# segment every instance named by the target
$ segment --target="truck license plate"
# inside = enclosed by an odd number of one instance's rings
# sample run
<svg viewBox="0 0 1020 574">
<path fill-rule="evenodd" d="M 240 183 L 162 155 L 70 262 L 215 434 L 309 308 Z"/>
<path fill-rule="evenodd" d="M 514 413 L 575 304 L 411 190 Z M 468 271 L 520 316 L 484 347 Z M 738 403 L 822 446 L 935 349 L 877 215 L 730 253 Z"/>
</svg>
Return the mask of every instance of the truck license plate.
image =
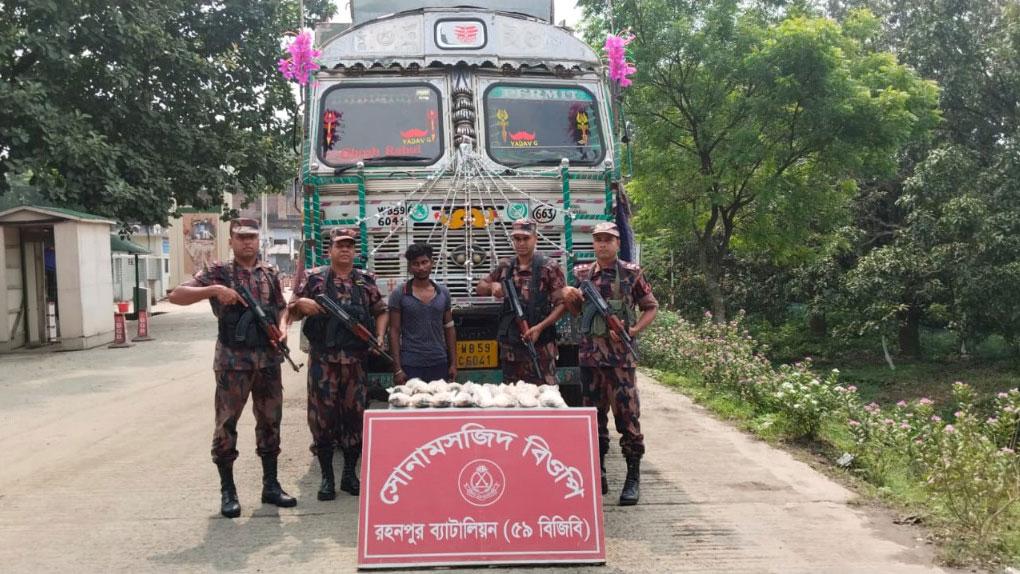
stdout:
<svg viewBox="0 0 1020 574">
<path fill-rule="evenodd" d="M 498 366 L 498 343 L 494 340 L 468 340 L 466 341 L 457 341 L 457 365 L 458 369 L 470 369 L 493 368 Z"/>
</svg>

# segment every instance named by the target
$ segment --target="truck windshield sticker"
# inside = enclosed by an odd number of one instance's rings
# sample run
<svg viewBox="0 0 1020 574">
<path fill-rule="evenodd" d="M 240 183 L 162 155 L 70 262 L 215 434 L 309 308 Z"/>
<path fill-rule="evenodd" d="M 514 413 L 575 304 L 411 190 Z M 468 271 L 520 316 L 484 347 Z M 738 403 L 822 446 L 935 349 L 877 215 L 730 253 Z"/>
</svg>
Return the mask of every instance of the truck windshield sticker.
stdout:
<svg viewBox="0 0 1020 574">
<path fill-rule="evenodd" d="M 376 85 L 372 86 L 338 86 L 328 89 L 323 96 L 321 106 L 321 128 L 319 154 L 325 165 L 342 166 L 357 161 L 382 165 L 398 163 L 432 163 L 438 160 L 443 150 L 440 116 L 439 92 L 432 87 L 420 85 L 404 85 L 390 86 Z"/>
<path fill-rule="evenodd" d="M 499 163 L 506 165 L 525 165 L 558 164 L 562 158 L 568 158 L 572 163 L 587 165 L 597 164 L 604 156 L 601 129 L 595 99 L 591 93 L 580 87 L 557 87 L 498 85 L 488 90 L 485 97 L 485 106 L 487 129 L 487 146 L 490 156 Z"/>
</svg>

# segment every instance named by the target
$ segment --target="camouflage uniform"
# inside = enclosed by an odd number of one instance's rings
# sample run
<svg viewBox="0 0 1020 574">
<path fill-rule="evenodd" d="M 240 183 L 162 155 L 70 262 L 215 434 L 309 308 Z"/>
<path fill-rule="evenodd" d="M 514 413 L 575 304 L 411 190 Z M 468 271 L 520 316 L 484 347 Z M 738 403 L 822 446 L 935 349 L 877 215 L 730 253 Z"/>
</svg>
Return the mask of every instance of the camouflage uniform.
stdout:
<svg viewBox="0 0 1020 574">
<path fill-rule="evenodd" d="M 253 410 L 256 421 L 257 454 L 261 457 L 276 457 L 280 452 L 280 427 L 282 415 L 282 384 L 280 366 L 283 360 L 282 355 L 270 348 L 260 349 L 227 346 L 217 338 L 214 359 L 214 369 L 216 382 L 215 399 L 215 427 L 212 443 L 212 460 L 218 464 L 232 462 L 238 457 L 236 425 L 249 396 L 253 396 Z M 258 260 L 253 270 L 243 269 L 233 262 L 223 263 L 217 262 L 196 274 L 185 286 L 204 287 L 217 284 L 230 287 L 246 285 L 261 304 L 274 306 L 282 310 L 285 304 L 277 271 L 272 265 Z M 215 300 L 210 299 L 214 314 L 220 319 L 227 310 Z"/>
<path fill-rule="evenodd" d="M 309 358 L 308 385 L 308 422 L 312 437 L 311 451 L 317 455 L 323 450 L 332 448 L 337 445 L 346 452 L 353 451 L 360 453 L 362 438 L 362 419 L 367 400 L 367 378 L 364 366 L 368 356 L 367 351 L 340 350 L 325 352 L 312 343 Z M 356 269 L 347 277 L 333 276 L 333 283 L 336 288 L 340 304 L 351 304 L 356 280 L 367 301 L 368 310 L 373 318 L 385 312 L 386 308 L 373 274 Z M 326 293 L 325 281 L 330 269 L 329 265 L 312 270 L 294 291 L 293 299 L 304 298 L 314 299 L 316 295 Z"/>
<path fill-rule="evenodd" d="M 621 435 L 620 445 L 625 458 L 639 458 L 644 452 L 644 443 L 639 421 L 640 407 L 635 375 L 636 362 L 623 343 L 615 343 L 607 336 L 601 337 L 582 335 L 579 349 L 582 383 L 585 388 L 585 406 L 597 406 L 600 452 L 605 453 L 609 447 L 608 412 L 612 410 L 617 430 Z M 615 267 L 601 269 L 596 262 L 576 266 L 574 270 L 577 286 L 583 280 L 590 280 L 606 300 L 624 298 L 624 304 L 630 307 L 636 305 L 642 312 L 657 308 L 658 304 L 647 281 L 638 266 L 627 262 L 619 261 Z M 620 275 L 619 290 L 615 295 L 618 271 Z"/>
<path fill-rule="evenodd" d="M 557 385 L 556 364 L 558 353 L 555 337 L 548 341 L 543 342 L 541 338 L 535 345 L 542 374 L 538 377 L 535 372 L 528 349 L 523 343 L 507 344 L 500 344 L 500 358 L 503 376 L 506 381 L 522 380 L 536 384 Z M 544 257 L 539 270 L 538 288 L 549 296 L 550 310 L 562 302 L 562 290 L 566 284 L 563 272 L 559 265 L 553 260 Z M 522 305 L 526 307 L 531 298 L 530 288 L 532 272 L 531 267 L 523 268 L 518 265 L 514 265 L 513 279 L 521 300 Z M 502 260 L 495 270 L 488 275 L 487 280 L 498 285 L 510 270 L 515 259 Z M 550 326 L 545 332 L 552 332 L 554 327 Z M 540 257 L 536 252 L 535 257 Z"/>
</svg>

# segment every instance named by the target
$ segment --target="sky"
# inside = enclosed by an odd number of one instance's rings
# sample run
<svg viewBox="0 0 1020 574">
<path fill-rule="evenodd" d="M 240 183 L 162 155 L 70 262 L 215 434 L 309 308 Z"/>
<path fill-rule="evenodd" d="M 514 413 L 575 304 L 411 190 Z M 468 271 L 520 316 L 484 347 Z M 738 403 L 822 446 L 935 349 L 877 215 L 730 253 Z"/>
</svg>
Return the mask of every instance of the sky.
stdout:
<svg viewBox="0 0 1020 574">
<path fill-rule="evenodd" d="M 562 20 L 566 20 L 567 25 L 575 28 L 581 17 L 581 10 L 577 8 L 574 0 L 555 0 L 555 17 L 557 24 Z"/>
<path fill-rule="evenodd" d="M 575 28 L 581 17 L 581 10 L 576 7 L 576 0 L 554 0 L 555 19 L 557 24 L 565 19 L 567 25 Z M 339 7 L 338 12 L 334 20 L 340 22 L 350 22 L 349 4 L 347 0 L 334 0 Z"/>
</svg>

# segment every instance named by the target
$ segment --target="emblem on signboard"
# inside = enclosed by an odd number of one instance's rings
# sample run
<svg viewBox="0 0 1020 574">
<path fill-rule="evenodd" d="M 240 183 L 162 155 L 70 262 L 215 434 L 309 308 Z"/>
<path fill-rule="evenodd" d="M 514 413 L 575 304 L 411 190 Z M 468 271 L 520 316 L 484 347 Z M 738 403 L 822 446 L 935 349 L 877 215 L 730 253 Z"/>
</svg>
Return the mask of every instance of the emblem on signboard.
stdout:
<svg viewBox="0 0 1020 574">
<path fill-rule="evenodd" d="M 506 485 L 505 475 L 500 467 L 490 460 L 482 459 L 476 459 L 464 466 L 458 476 L 458 487 L 463 498 L 470 504 L 477 506 L 488 506 L 498 501 L 504 493 Z"/>
</svg>

